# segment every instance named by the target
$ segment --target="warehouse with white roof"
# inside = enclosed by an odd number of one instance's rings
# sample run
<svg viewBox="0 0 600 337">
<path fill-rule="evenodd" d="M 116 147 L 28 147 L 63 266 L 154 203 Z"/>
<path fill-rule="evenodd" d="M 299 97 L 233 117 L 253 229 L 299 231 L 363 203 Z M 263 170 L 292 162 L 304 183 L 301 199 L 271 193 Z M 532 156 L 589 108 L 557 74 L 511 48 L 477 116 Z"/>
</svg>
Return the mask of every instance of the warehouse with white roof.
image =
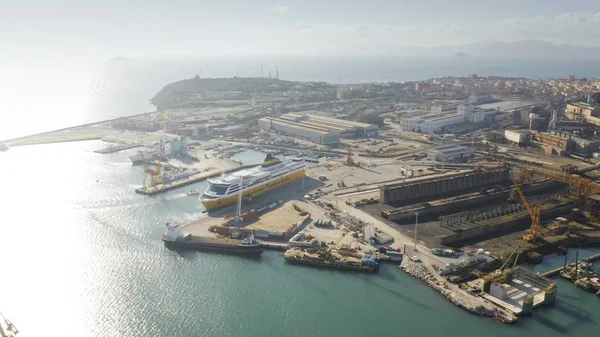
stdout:
<svg viewBox="0 0 600 337">
<path fill-rule="evenodd" d="M 268 130 L 276 132 L 282 132 L 294 137 L 311 141 L 315 143 L 327 145 L 339 144 L 340 137 L 363 137 L 376 135 L 378 131 L 378 126 L 369 124 L 332 118 L 316 115 L 293 113 L 288 113 L 277 117 L 267 117 L 263 118 L 258 121 L 259 127 L 264 130 Z"/>
</svg>

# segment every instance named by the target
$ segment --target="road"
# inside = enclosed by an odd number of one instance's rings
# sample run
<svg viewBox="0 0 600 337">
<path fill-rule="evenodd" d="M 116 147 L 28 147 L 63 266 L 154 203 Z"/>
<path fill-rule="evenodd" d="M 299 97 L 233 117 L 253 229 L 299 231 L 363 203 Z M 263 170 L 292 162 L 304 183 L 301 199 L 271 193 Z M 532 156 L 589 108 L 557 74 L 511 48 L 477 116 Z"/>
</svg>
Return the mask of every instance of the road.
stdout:
<svg viewBox="0 0 600 337">
<path fill-rule="evenodd" d="M 406 236 L 384 222 L 352 206 L 348 205 L 340 197 L 330 196 L 323 197 L 326 201 L 337 206 L 340 210 L 349 214 L 364 222 L 371 223 L 377 228 L 393 237 L 394 241 L 392 248 L 401 249 L 406 245 L 406 254 L 410 256 L 417 256 L 430 265 L 436 264 L 440 266 L 458 261 L 454 258 L 448 258 L 436 256 L 432 254 L 430 249 L 423 245 L 418 243 L 415 248 L 414 238 Z"/>
</svg>

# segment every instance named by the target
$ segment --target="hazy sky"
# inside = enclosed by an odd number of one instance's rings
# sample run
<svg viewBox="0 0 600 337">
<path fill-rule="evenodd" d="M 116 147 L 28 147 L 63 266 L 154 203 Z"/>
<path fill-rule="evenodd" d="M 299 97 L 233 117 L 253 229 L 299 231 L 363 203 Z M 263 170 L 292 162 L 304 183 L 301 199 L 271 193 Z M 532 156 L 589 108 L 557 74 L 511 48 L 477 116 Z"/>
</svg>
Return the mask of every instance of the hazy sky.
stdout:
<svg viewBox="0 0 600 337">
<path fill-rule="evenodd" d="M 277 1 L 253 0 L 118 0 L 0 0 L 0 58 L 22 57 L 29 58 L 45 57 L 49 58 L 76 57 L 100 59 L 119 55 L 124 56 L 283 54 L 335 52 L 369 48 L 409 46 L 431 46 L 443 44 L 461 44 L 488 39 L 506 41 L 540 39 L 556 43 L 567 43 L 592 46 L 600 45 L 600 0 L 454 0 L 385 0 L 299 0 Z"/>
</svg>

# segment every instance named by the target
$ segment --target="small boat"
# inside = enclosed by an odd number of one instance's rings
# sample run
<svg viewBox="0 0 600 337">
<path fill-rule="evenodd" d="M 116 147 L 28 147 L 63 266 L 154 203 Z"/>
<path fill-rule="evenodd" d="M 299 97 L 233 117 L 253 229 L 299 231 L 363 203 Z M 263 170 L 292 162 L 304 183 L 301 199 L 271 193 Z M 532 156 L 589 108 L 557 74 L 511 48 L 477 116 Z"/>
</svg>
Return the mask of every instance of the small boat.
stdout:
<svg viewBox="0 0 600 337">
<path fill-rule="evenodd" d="M 200 193 L 201 192 L 197 189 L 193 189 L 187 192 L 187 194 L 188 196 L 199 195 Z"/>
</svg>

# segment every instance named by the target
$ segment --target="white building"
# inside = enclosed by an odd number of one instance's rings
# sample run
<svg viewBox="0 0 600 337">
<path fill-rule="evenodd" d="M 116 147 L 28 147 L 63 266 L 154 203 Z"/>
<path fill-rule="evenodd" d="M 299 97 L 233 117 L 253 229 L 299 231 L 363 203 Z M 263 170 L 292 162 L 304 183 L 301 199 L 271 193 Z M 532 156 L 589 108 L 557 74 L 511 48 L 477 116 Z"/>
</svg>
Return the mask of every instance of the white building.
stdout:
<svg viewBox="0 0 600 337">
<path fill-rule="evenodd" d="M 505 130 L 505 138 L 510 142 L 516 144 L 520 144 L 525 143 L 528 141 L 530 133 L 528 130 Z"/>
<path fill-rule="evenodd" d="M 465 120 L 475 123 L 483 122 L 489 110 L 485 110 L 469 105 L 462 105 L 460 106 L 459 107 L 459 113 L 461 113 L 465 116 Z"/>
<path fill-rule="evenodd" d="M 443 107 L 441 106 L 432 106 L 430 114 L 424 116 L 400 119 L 399 124 L 405 130 L 425 133 L 436 132 L 440 132 L 445 127 L 461 123 L 465 121 L 465 111 L 471 108 L 462 105 L 456 106 L 456 113 L 452 113 Z M 441 114 L 445 112 L 447 114 Z"/>
</svg>

